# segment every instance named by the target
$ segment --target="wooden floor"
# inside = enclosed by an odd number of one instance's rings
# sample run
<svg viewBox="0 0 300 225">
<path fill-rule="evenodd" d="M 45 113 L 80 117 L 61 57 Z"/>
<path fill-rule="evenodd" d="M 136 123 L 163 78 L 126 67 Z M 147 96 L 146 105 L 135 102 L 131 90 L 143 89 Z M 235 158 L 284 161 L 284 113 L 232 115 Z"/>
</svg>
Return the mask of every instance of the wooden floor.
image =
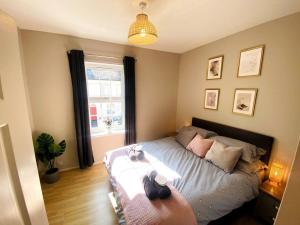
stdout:
<svg viewBox="0 0 300 225">
<path fill-rule="evenodd" d="M 50 225 L 116 225 L 118 224 L 112 207 L 108 197 L 108 193 L 111 192 L 108 176 L 103 164 L 99 164 L 84 170 L 76 169 L 60 173 L 60 180 L 54 184 L 42 184 L 42 188 L 49 222 Z"/>
<path fill-rule="evenodd" d="M 118 225 L 117 220 L 114 212 L 109 200 L 108 195 L 111 190 L 106 170 L 102 164 L 99 164 L 85 170 L 76 169 L 60 173 L 60 180 L 54 184 L 48 184 L 42 183 L 42 187 L 49 223 L 51 225 Z M 232 225 L 261 225 L 249 215 L 245 215 L 242 217 L 237 219 Z"/>
</svg>

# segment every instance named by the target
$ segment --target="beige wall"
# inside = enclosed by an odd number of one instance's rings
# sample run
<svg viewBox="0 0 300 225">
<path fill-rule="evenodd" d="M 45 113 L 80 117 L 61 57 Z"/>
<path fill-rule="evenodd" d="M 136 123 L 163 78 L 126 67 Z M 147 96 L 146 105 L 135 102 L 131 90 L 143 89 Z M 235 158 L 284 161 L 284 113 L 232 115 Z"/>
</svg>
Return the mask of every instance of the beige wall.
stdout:
<svg viewBox="0 0 300 225">
<path fill-rule="evenodd" d="M 300 181 L 300 137 L 299 135 L 299 139 L 297 151 L 296 151 L 294 160 L 289 179 L 283 198 L 275 223 L 275 225 L 298 225 L 300 220 L 299 208 L 300 204 L 300 197 L 299 193 Z"/>
<path fill-rule="evenodd" d="M 110 135 L 105 135 L 101 137 L 92 138 L 92 147 L 94 151 L 94 158 L 95 162 L 102 162 L 103 159 L 106 151 L 120 147 L 124 145 L 124 134 L 114 134 Z"/>
<path fill-rule="evenodd" d="M 1 170 L 0 168 L 1 192 L 0 205 L 3 207 L 1 215 L 0 224 L 16 224 L 47 225 L 48 221 L 44 205 L 42 193 L 38 175 L 31 134 L 30 129 L 29 112 L 27 103 L 22 64 L 22 59 L 20 53 L 18 30 L 14 20 L 5 14 L 0 9 L 0 65 L 1 87 L 3 94 L 3 98 L 0 98 L 0 148 L 1 158 Z M 20 212 L 21 213 L 14 213 L 13 206 L 18 206 Z M 23 222 L 17 223 L 18 216 L 22 217 Z M 5 200 L 10 200 L 17 204 L 10 205 L 10 201 L 2 202 Z M 5 167 L 8 167 L 9 172 L 5 172 Z M 9 199 L 10 194 L 15 197 Z M 7 181 L 5 177 L 11 177 Z M 5 181 L 9 182 L 1 183 Z"/>
<path fill-rule="evenodd" d="M 297 137 L 300 132 L 300 106 L 299 102 L 300 92 L 300 69 L 299 65 L 300 53 L 300 47 L 299 43 L 300 37 L 300 13 L 270 22 L 233 35 L 182 54 L 180 58 L 177 116 L 177 129 L 184 125 L 185 121 L 190 121 L 193 116 L 262 133 L 268 135 L 273 136 L 275 140 L 273 151 L 273 158 L 285 164 L 290 165 L 292 161 L 296 147 L 297 141 Z M 265 44 L 265 52 L 261 76 L 257 77 L 241 78 L 237 78 L 237 72 L 240 50 L 249 47 L 255 46 L 261 44 Z M 249 117 L 237 115 L 232 113 L 233 96 L 235 88 L 259 88 L 254 117 Z M 220 54 L 224 54 L 223 74 L 221 80 L 206 80 L 207 59 Z M 218 111 L 204 109 L 204 92 L 205 88 L 221 88 Z"/>
<path fill-rule="evenodd" d="M 125 55 L 133 56 L 137 59 L 136 68 L 136 93 L 137 115 L 137 141 L 150 140 L 162 137 L 168 133 L 175 130 L 176 116 L 178 73 L 179 55 L 175 54 L 132 47 L 78 38 L 62 35 L 31 31 L 25 30 L 21 30 L 21 34 L 26 72 L 27 81 L 32 112 L 32 129 L 35 137 L 38 133 L 45 131 L 54 135 L 58 140 L 62 139 L 66 139 L 67 143 L 67 152 L 57 160 L 60 168 L 78 167 L 76 148 L 75 131 L 73 109 L 72 88 L 66 51 L 72 49 L 83 49 L 89 53 L 121 57 Z M 92 144 L 96 161 L 101 160 L 106 150 L 112 149 L 123 145 L 124 135 L 116 135 L 110 137 L 106 136 L 93 139 Z"/>
</svg>

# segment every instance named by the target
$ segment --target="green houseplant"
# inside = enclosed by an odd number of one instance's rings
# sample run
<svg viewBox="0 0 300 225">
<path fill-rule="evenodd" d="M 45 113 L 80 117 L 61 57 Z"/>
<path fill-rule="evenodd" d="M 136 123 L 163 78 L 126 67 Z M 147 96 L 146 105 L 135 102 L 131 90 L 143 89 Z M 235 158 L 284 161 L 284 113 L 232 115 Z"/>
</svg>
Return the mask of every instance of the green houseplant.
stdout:
<svg viewBox="0 0 300 225">
<path fill-rule="evenodd" d="M 45 133 L 40 134 L 34 143 L 36 158 L 42 162 L 47 168 L 47 170 L 44 177 L 45 177 L 45 181 L 48 183 L 53 183 L 57 181 L 59 179 L 58 168 L 55 167 L 55 160 L 56 158 L 64 153 L 66 148 L 66 144 L 65 140 L 61 141 L 60 143 L 56 144 L 53 137 L 49 134 Z"/>
</svg>

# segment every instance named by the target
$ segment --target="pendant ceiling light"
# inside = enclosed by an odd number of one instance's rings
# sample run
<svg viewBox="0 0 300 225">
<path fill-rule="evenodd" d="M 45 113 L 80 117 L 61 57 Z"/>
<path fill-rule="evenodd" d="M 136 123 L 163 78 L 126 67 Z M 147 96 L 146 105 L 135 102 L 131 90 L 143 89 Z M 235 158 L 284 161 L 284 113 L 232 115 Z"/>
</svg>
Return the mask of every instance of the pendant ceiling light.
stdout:
<svg viewBox="0 0 300 225">
<path fill-rule="evenodd" d="M 157 39 L 158 38 L 156 29 L 154 25 L 148 20 L 148 17 L 144 12 L 145 7 L 146 9 L 147 3 L 143 1 L 139 3 L 139 6 L 142 12 L 136 16 L 136 22 L 132 23 L 129 29 L 128 38 L 128 40 L 130 44 L 141 45 L 146 45 L 153 44 Z"/>
</svg>

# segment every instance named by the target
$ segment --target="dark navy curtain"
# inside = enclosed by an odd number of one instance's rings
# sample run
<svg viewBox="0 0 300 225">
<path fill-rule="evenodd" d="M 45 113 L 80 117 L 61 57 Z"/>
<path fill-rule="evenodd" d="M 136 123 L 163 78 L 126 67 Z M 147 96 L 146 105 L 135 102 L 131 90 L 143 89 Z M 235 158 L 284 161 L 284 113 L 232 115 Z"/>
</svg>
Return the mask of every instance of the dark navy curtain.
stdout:
<svg viewBox="0 0 300 225">
<path fill-rule="evenodd" d="M 68 56 L 73 90 L 74 109 L 75 117 L 76 134 L 77 144 L 78 157 L 81 170 L 82 169 L 92 166 L 94 162 L 93 152 L 92 151 L 90 130 L 89 119 L 89 113 L 87 87 L 87 83 L 85 74 L 84 55 L 83 51 L 79 50 L 72 50 L 68 52 Z"/>
<path fill-rule="evenodd" d="M 136 114 L 135 93 L 135 60 L 133 57 L 125 56 L 123 60 L 124 69 L 125 91 L 125 144 L 127 145 L 131 144 L 136 143 Z"/>
</svg>

